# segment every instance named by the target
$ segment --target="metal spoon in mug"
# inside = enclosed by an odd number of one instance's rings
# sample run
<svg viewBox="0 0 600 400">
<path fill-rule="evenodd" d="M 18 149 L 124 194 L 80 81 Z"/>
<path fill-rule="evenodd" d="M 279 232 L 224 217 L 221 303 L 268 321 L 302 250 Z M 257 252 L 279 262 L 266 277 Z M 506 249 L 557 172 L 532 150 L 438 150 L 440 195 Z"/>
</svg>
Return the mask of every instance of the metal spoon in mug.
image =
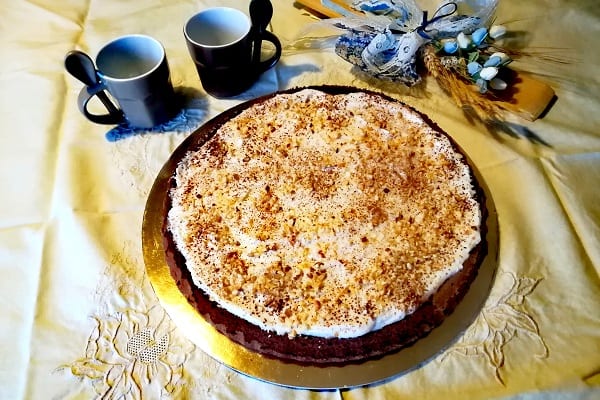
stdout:
<svg viewBox="0 0 600 400">
<path fill-rule="evenodd" d="M 261 51 L 262 34 L 266 29 L 273 15 L 273 6 L 269 0 L 251 0 L 249 7 L 249 11 L 253 29 L 254 30 L 253 53 L 253 63 L 256 63 L 260 61 Z"/>
<path fill-rule="evenodd" d="M 64 63 L 66 70 L 73 76 L 86 85 L 91 87 L 97 85 L 99 82 L 94 64 L 91 58 L 86 54 L 78 50 L 74 50 L 67 53 Z M 100 100 L 111 114 L 119 112 L 118 108 L 113 104 L 104 91 L 100 91 L 97 95 Z"/>
</svg>

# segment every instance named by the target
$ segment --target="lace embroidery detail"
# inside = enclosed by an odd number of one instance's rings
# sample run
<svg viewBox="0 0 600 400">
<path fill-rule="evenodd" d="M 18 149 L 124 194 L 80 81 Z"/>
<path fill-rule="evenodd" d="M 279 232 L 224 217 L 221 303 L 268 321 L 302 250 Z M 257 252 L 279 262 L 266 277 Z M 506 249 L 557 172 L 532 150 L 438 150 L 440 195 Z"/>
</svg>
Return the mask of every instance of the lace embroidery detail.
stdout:
<svg viewBox="0 0 600 400">
<path fill-rule="evenodd" d="M 114 255 L 99 285 L 96 297 L 96 304 L 102 304 L 97 314 L 92 317 L 94 325 L 87 342 L 85 354 L 82 358 L 61 367 L 82 380 L 89 380 L 96 394 L 103 398 L 135 399 L 152 398 L 179 398 L 194 389 L 193 380 L 183 367 L 196 347 L 191 342 L 181 337 L 160 305 L 146 305 L 145 299 L 153 298 L 152 290 L 137 257 L 128 255 L 132 246 L 131 242 L 126 242 L 122 251 Z"/>
<path fill-rule="evenodd" d="M 505 347 L 515 339 L 529 338 L 527 354 L 533 354 L 540 359 L 548 357 L 548 349 L 540 334 L 537 323 L 529 314 L 524 304 L 526 297 L 532 293 L 541 280 L 529 277 L 518 277 L 514 274 L 506 272 L 498 277 L 499 287 L 508 287 L 497 299 L 492 293 L 486 305 L 471 327 L 467 330 L 458 343 L 448 350 L 441 360 L 451 355 L 456 354 L 464 356 L 483 357 L 493 370 L 497 381 L 504 385 L 504 380 L 501 373 L 505 360 Z"/>
<path fill-rule="evenodd" d="M 184 89 L 179 89 L 181 95 L 186 97 L 187 107 L 177 119 L 180 123 L 176 128 L 167 123 L 161 129 L 137 131 L 130 134 L 121 132 L 119 139 L 114 141 L 111 148 L 113 163 L 121 176 L 127 190 L 133 189 L 140 199 L 145 200 L 160 169 L 175 149 L 183 140 L 204 123 L 208 115 L 208 100 L 204 97 L 200 97 L 195 91 Z M 169 132 L 163 135 L 162 132 Z"/>
<path fill-rule="evenodd" d="M 111 149 L 113 164 L 119 173 L 126 190 L 132 191 L 135 194 L 142 200 L 146 199 L 158 172 L 174 150 L 188 135 L 174 134 L 160 137 L 153 135 L 145 135 L 135 136 L 128 139 L 114 143 Z"/>
<path fill-rule="evenodd" d="M 158 339 L 154 337 L 155 332 L 151 329 L 145 329 L 138 332 L 129 339 L 127 343 L 126 348 L 128 354 L 138 359 L 145 364 L 151 364 L 159 361 L 166 353 L 169 347 L 169 335 L 164 335 Z"/>
<path fill-rule="evenodd" d="M 73 375 L 82 379 L 89 379 L 96 393 L 103 398 L 111 398 L 138 399 L 152 397 L 159 393 L 175 397 L 185 388 L 193 384 L 186 373 L 183 366 L 194 346 L 184 341 L 172 340 L 171 329 L 162 309 L 156 306 L 144 313 L 138 313 L 134 311 L 119 312 L 108 316 L 94 316 L 95 326 L 88 340 L 84 358 L 75 361 L 67 366 Z"/>
</svg>

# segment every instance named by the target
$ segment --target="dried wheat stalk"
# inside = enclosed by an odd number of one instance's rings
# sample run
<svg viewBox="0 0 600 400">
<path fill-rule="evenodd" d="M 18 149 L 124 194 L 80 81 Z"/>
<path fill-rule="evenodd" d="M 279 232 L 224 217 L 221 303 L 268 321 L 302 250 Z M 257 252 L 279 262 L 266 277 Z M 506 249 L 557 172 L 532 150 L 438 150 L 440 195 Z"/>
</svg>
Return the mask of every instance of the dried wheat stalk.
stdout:
<svg viewBox="0 0 600 400">
<path fill-rule="evenodd" d="M 458 74 L 445 66 L 436 54 L 436 50 L 432 45 L 428 44 L 423 49 L 422 53 L 424 65 L 429 72 L 437 81 L 440 86 L 455 102 L 460 107 L 464 110 L 471 111 L 477 118 L 486 123 L 500 121 L 507 110 L 500 102 L 496 102 L 478 92 L 473 84 L 465 80 Z"/>
</svg>

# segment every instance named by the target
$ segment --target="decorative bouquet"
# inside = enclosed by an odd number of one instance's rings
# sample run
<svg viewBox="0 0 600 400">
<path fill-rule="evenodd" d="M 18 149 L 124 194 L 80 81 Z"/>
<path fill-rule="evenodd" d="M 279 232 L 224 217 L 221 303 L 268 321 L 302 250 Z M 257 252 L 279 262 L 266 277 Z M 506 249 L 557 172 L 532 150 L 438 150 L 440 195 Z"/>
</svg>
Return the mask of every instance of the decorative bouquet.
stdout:
<svg viewBox="0 0 600 400">
<path fill-rule="evenodd" d="M 504 120 L 507 114 L 516 114 L 530 120 L 536 119 L 546 107 L 554 96 L 554 91 L 548 86 L 524 75 L 518 76 L 507 67 L 512 60 L 510 50 L 502 48 L 502 37 L 508 33 L 506 27 L 494 24 L 494 16 L 499 0 L 444 0 L 431 16 L 420 8 L 414 0 L 353 0 L 349 3 L 338 0 L 321 0 L 323 4 L 335 10 L 341 17 L 328 20 L 328 24 L 343 31 L 334 44 L 336 54 L 373 77 L 412 86 L 418 84 L 421 80 L 418 67 L 422 65 L 438 82 L 443 90 L 461 107 L 487 124 L 496 124 Z M 524 84 L 531 87 L 531 91 L 515 86 Z"/>
</svg>

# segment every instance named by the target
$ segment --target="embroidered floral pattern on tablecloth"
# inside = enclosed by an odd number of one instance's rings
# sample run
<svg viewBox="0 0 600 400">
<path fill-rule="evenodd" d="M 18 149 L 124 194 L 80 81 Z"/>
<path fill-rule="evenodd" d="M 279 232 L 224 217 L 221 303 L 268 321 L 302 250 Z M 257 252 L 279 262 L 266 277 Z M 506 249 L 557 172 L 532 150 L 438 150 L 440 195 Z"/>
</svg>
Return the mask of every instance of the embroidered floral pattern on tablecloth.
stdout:
<svg viewBox="0 0 600 400">
<path fill-rule="evenodd" d="M 482 357 L 494 372 L 497 381 L 504 385 L 504 380 L 501 373 L 505 360 L 505 348 L 513 341 L 527 341 L 527 354 L 532 354 L 538 358 L 546 358 L 548 354 L 548 349 L 541 336 L 537 323 L 527 310 L 525 303 L 526 297 L 531 294 L 541 280 L 523 276 L 519 277 L 512 273 L 504 273 L 497 278 L 498 287 L 507 287 L 498 297 L 491 297 L 473 324 L 466 332 L 459 342 L 447 351 L 442 360 L 454 354 L 465 356 Z"/>
<path fill-rule="evenodd" d="M 150 305 L 146 304 L 155 297 L 137 256 L 131 256 L 133 244 L 126 241 L 121 252 L 114 254 L 98 287 L 95 303 L 100 305 L 97 314 L 93 316 L 94 326 L 91 332 L 82 358 L 62 367 L 80 379 L 89 380 L 96 394 L 102 398 L 117 399 L 180 398 L 194 389 L 194 379 L 185 371 L 185 365 L 195 348 L 193 344 L 179 335 L 163 308 L 155 301 Z"/>
<path fill-rule="evenodd" d="M 121 177 L 126 190 L 131 190 L 131 194 L 136 194 L 140 201 L 144 201 L 147 197 L 154 181 L 158 173 L 173 151 L 187 136 L 177 134 L 173 134 L 168 137 L 158 138 L 152 135 L 144 135 L 136 136 L 114 143 L 111 150 L 113 162 Z"/>
<path fill-rule="evenodd" d="M 174 340 L 170 323 L 158 305 L 144 313 L 131 310 L 100 317 L 94 316 L 95 326 L 89 338 L 85 351 L 85 357 L 74 362 L 69 366 L 72 374 L 83 379 L 89 379 L 96 393 L 103 398 L 137 399 L 163 397 L 165 395 L 176 398 L 185 387 L 191 384 L 184 368 L 188 355 L 195 347 L 189 342 Z"/>
<path fill-rule="evenodd" d="M 187 108 L 186 115 L 189 117 L 176 128 L 162 132 L 147 130 L 133 134 L 121 134 L 119 139 L 114 142 L 111 149 L 113 161 L 128 189 L 133 189 L 141 200 L 145 200 L 159 171 L 175 149 L 182 141 L 204 123 L 208 114 L 208 100 L 193 91 L 186 92 L 181 89 L 182 93 L 185 92 Z"/>
</svg>

